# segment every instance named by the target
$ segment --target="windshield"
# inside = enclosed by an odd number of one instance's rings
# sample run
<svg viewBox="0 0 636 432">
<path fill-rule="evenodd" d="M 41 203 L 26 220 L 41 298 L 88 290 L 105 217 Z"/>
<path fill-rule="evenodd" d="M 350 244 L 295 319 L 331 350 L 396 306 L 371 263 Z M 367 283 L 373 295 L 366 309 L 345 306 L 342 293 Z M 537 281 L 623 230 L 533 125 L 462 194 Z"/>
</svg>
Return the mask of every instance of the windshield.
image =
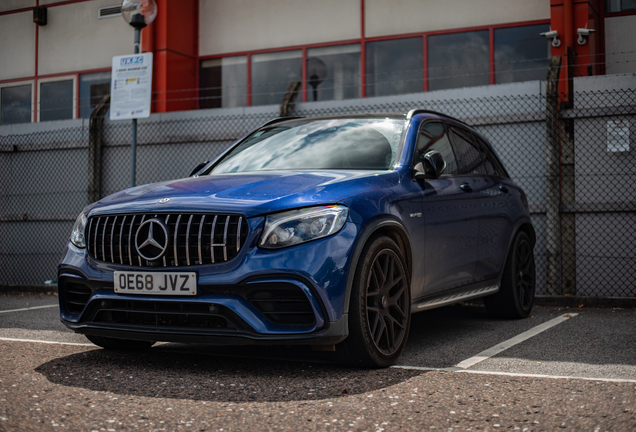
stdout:
<svg viewBox="0 0 636 432">
<path fill-rule="evenodd" d="M 256 132 L 235 148 L 218 163 L 211 172 L 212 174 L 272 170 L 325 169 L 368 170 L 388 170 L 396 158 L 401 135 L 405 124 L 404 120 L 387 118 L 367 119 L 357 119 L 331 119 L 298 121 L 266 127 Z"/>
</svg>

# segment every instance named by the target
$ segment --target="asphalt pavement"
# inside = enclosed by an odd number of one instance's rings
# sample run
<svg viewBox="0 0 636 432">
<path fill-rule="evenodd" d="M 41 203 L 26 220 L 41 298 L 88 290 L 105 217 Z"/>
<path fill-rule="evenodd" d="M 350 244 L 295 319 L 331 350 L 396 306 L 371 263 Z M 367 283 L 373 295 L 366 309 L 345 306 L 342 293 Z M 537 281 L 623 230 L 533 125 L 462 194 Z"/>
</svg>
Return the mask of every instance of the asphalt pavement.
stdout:
<svg viewBox="0 0 636 432">
<path fill-rule="evenodd" d="M 524 320 L 497 320 L 489 318 L 481 305 L 458 305 L 415 314 L 407 347 L 397 367 L 377 370 L 355 369 L 337 365 L 331 353 L 295 347 L 217 347 L 204 345 L 160 344 L 143 353 L 110 352 L 93 346 L 81 335 L 74 334 L 60 323 L 56 295 L 0 296 L 0 430 L 225 430 L 353 430 L 358 431 L 419 430 L 584 430 L 597 431 L 636 430 L 636 309 L 610 309 L 535 307 L 531 317 Z"/>
</svg>

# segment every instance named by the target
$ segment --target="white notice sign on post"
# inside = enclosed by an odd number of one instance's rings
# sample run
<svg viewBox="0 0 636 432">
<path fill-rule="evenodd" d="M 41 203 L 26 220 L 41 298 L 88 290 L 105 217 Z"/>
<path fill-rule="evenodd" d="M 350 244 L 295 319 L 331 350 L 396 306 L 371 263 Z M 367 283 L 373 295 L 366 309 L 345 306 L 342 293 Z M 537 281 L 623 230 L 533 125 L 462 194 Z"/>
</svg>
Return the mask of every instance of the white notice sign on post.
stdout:
<svg viewBox="0 0 636 432">
<path fill-rule="evenodd" d="M 110 120 L 116 120 L 146 118 L 150 116 L 152 85 L 152 75 L 153 53 L 141 53 L 131 55 L 117 56 L 113 57 L 112 64 L 111 93 Z"/>
</svg>

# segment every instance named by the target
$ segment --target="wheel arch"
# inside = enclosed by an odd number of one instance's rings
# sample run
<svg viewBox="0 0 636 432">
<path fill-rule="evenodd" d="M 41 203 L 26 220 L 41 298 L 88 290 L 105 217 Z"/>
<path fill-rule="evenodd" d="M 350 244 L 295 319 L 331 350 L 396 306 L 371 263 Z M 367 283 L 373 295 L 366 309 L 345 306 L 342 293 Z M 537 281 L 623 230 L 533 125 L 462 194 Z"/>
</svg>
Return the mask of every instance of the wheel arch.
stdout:
<svg viewBox="0 0 636 432">
<path fill-rule="evenodd" d="M 394 240 L 405 256 L 407 269 L 407 274 L 409 278 L 409 285 L 412 278 L 412 273 L 413 269 L 412 260 L 412 249 L 410 240 L 403 225 L 394 219 L 384 218 L 372 222 L 365 227 L 357 242 L 352 259 L 347 279 L 345 298 L 344 303 L 343 312 L 348 314 L 353 283 L 355 272 L 365 246 L 374 239 L 380 236 L 385 235 Z"/>
</svg>

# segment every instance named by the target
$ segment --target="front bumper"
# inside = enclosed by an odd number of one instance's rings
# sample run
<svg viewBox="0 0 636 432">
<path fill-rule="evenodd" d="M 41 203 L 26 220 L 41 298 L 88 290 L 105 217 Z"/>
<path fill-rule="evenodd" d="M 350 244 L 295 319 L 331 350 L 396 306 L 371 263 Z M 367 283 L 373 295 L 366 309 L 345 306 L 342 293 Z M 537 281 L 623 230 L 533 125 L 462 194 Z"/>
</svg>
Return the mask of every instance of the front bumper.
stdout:
<svg viewBox="0 0 636 432">
<path fill-rule="evenodd" d="M 333 344 L 344 340 L 348 334 L 347 317 L 344 310 L 347 276 L 358 228 L 355 224 L 347 223 L 339 233 L 330 237 L 284 249 L 272 251 L 257 249 L 256 244 L 261 231 L 257 229 L 251 230 L 250 238 L 240 255 L 233 260 L 224 264 L 157 269 L 161 271 L 185 271 L 197 273 L 198 291 L 197 296 L 181 297 L 114 293 L 112 273 L 116 270 L 149 272 L 153 269 L 115 265 L 93 260 L 84 249 L 80 249 L 69 243 L 58 272 L 58 287 L 62 323 L 78 333 L 126 339 L 224 344 Z"/>
</svg>

